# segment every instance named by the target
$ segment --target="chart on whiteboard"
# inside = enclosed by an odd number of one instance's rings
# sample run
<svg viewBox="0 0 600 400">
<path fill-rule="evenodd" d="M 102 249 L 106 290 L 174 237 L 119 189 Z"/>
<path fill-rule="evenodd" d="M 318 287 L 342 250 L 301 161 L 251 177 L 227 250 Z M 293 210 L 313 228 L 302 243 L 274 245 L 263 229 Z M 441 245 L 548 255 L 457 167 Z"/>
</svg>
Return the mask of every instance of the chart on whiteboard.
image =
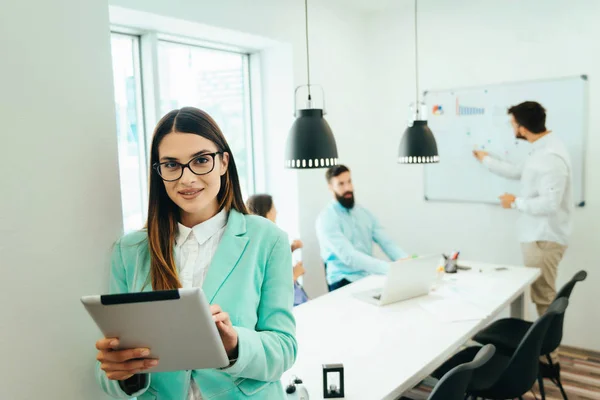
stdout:
<svg viewBox="0 0 600 400">
<path fill-rule="evenodd" d="M 481 100 L 475 99 L 470 100 L 468 95 L 461 98 L 456 96 L 452 115 L 446 115 L 442 118 L 430 118 L 430 127 L 436 134 L 436 139 L 441 147 L 450 152 L 449 156 L 463 156 L 473 150 L 485 150 L 499 158 L 518 161 L 527 155 L 529 146 L 524 142 L 515 138 L 506 107 L 502 107 L 492 104 L 482 104 Z M 453 133 L 443 135 L 444 130 Z M 443 143 L 447 141 L 452 143 Z"/>
<path fill-rule="evenodd" d="M 431 200 L 486 202 L 497 203 L 499 195 L 507 192 L 519 194 L 519 183 L 492 174 L 474 159 L 472 150 L 484 150 L 490 153 L 493 157 L 517 164 L 523 163 L 532 149 L 531 143 L 516 138 L 507 111 L 509 107 L 527 100 L 539 101 L 548 111 L 547 126 L 565 142 L 572 157 L 575 202 L 583 202 L 583 163 L 586 109 L 584 91 L 585 81 L 579 77 L 553 81 L 512 84 L 475 88 L 427 92 L 424 98 L 430 113 L 428 123 L 435 136 L 440 157 L 440 163 L 425 166 L 425 198 Z"/>
</svg>

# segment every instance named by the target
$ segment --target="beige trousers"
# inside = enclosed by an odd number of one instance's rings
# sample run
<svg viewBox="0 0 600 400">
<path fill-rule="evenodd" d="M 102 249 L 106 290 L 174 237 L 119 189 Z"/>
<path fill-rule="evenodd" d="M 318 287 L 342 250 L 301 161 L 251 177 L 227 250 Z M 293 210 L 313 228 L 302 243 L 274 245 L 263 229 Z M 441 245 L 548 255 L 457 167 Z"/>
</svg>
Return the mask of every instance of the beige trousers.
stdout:
<svg viewBox="0 0 600 400">
<path fill-rule="evenodd" d="M 541 276 L 531 285 L 531 296 L 532 300 L 536 305 L 539 317 L 544 314 L 556 296 L 556 279 L 558 266 L 565 252 L 567 247 L 558 243 L 546 241 L 536 241 L 538 242 L 523 243 L 521 244 L 524 262 L 527 267 L 538 268 L 541 270 Z M 558 363 L 558 351 L 554 351 L 551 355 L 552 363 Z M 542 357 L 543 362 L 547 362 L 546 358 Z"/>
</svg>

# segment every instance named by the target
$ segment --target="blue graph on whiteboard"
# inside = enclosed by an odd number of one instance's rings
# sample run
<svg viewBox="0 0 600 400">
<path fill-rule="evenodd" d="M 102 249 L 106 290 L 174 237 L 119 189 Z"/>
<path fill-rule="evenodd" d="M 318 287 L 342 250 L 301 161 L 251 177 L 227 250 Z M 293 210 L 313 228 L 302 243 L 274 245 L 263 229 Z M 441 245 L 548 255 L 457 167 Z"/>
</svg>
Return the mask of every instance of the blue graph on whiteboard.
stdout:
<svg viewBox="0 0 600 400">
<path fill-rule="evenodd" d="M 484 108 L 476 107 L 465 106 L 460 104 L 459 99 L 457 96 L 456 101 L 456 115 L 459 116 L 479 115 L 483 115 L 485 114 L 485 110 Z"/>
</svg>

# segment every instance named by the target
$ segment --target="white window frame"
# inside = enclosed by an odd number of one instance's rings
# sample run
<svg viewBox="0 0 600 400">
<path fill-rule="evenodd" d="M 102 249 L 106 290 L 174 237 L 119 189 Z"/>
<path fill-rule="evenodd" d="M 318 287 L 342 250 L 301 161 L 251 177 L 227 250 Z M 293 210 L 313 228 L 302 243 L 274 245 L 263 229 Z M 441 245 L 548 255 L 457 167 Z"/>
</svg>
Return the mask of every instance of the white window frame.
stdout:
<svg viewBox="0 0 600 400">
<path fill-rule="evenodd" d="M 148 158 L 149 154 L 147 150 L 148 146 L 147 143 L 148 139 L 146 127 L 147 123 L 144 100 L 143 89 L 143 73 L 141 61 L 142 59 L 141 49 L 142 39 L 138 33 L 126 30 L 121 30 L 115 31 L 111 30 L 111 39 L 113 34 L 116 35 L 126 36 L 134 38 L 136 47 L 133 56 L 134 70 L 139 72 L 134 74 L 136 81 L 136 112 L 138 119 L 138 133 L 140 142 L 139 151 L 139 157 L 141 165 L 138 180 L 140 186 L 141 198 L 142 220 L 146 219 L 148 199 Z"/>
</svg>

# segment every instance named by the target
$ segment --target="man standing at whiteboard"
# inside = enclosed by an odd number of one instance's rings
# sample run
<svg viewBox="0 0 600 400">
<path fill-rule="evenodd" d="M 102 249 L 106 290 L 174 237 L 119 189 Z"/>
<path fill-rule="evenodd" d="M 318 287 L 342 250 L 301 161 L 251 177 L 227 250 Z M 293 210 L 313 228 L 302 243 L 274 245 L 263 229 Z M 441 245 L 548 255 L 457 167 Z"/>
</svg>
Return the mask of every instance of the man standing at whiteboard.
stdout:
<svg viewBox="0 0 600 400">
<path fill-rule="evenodd" d="M 573 205 L 571 166 L 570 156 L 564 143 L 553 133 L 546 128 L 546 111 L 539 103 L 528 101 L 512 107 L 508 110 L 516 138 L 528 141 L 533 148 L 529 156 L 522 165 L 515 165 L 492 157 L 485 151 L 474 150 L 475 157 L 492 172 L 509 179 L 520 180 L 520 192 L 518 196 L 506 193 L 500 197 L 502 208 L 515 209 L 520 213 L 518 220 L 518 238 L 521 244 L 525 266 L 540 268 L 542 274 L 531 287 L 531 296 L 540 316 L 546 311 L 556 295 L 556 284 L 557 268 L 566 250 L 570 234 Z M 557 354 L 552 354 L 553 364 L 558 365 Z"/>
</svg>

